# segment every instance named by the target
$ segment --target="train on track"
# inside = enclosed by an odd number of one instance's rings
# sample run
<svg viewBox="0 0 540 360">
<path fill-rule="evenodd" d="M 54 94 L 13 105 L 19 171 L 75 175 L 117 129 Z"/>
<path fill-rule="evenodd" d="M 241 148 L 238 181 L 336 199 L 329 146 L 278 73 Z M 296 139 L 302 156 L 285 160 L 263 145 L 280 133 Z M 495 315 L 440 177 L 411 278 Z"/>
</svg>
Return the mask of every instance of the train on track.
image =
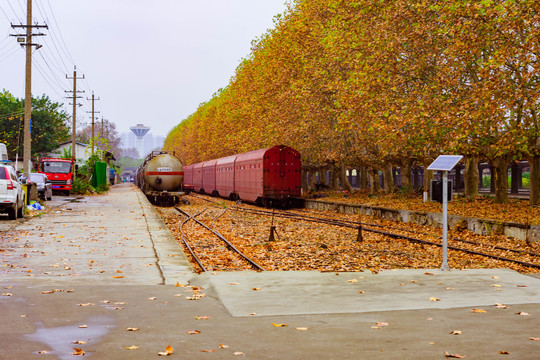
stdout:
<svg viewBox="0 0 540 360">
<path fill-rule="evenodd" d="M 190 165 L 185 167 L 184 189 L 215 196 L 244 201 L 267 207 L 290 207 L 296 199 L 301 196 L 301 156 L 299 152 L 287 146 L 280 145 L 261 149 Z"/>
<path fill-rule="evenodd" d="M 182 191 L 187 192 L 193 191 L 198 193 L 244 201 L 267 207 L 279 207 L 284 208 L 292 206 L 301 195 L 301 157 L 299 152 L 287 146 L 280 145 L 190 165 L 183 167 L 181 162 L 172 154 L 165 152 L 154 152 L 148 155 L 143 164 L 138 168 L 135 182 L 147 196 L 152 203 L 163 206 L 172 206 L 178 201 Z"/>
<path fill-rule="evenodd" d="M 184 175 L 184 169 L 181 161 L 175 156 L 174 152 L 153 151 L 145 159 L 143 163 L 137 170 L 135 178 L 135 183 L 148 198 L 151 203 L 160 206 L 173 206 L 179 202 L 181 195 L 183 195 L 182 187 Z"/>
</svg>

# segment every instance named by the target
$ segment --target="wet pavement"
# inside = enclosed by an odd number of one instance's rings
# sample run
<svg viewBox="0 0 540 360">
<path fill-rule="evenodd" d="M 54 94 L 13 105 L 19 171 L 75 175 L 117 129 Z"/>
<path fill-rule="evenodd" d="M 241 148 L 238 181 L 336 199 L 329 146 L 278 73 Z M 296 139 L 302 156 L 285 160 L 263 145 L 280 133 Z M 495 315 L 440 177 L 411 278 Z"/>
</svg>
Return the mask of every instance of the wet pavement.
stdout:
<svg viewBox="0 0 540 360">
<path fill-rule="evenodd" d="M 444 359 L 446 354 L 467 355 L 471 359 L 540 359 L 540 335 L 540 279 L 504 269 L 458 271 L 416 270 L 346 273 L 292 272 L 245 272 L 194 274 L 181 249 L 142 194 L 128 183 L 112 187 L 108 195 L 77 198 L 57 197 L 47 204 L 49 211 L 40 216 L 14 222 L 0 220 L 2 235 L 0 242 L 0 359 L 78 359 L 76 348 L 82 350 L 86 359 L 156 359 L 169 343 L 175 349 L 169 358 L 186 359 L 224 359 L 228 358 L 285 359 Z M 14 231 L 15 237 L 5 235 Z"/>
</svg>

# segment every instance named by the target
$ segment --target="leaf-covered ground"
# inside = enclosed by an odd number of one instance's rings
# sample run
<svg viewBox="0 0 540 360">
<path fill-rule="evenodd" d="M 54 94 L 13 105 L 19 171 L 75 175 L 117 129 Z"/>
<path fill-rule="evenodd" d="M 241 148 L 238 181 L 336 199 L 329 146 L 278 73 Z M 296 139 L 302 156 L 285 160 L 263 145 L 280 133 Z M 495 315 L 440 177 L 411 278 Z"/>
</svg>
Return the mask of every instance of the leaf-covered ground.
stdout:
<svg viewBox="0 0 540 360">
<path fill-rule="evenodd" d="M 516 199 L 510 199 L 508 204 L 495 204 L 493 197 L 486 195 L 471 199 L 461 196 L 454 196 L 453 201 L 448 203 L 448 210 L 449 214 L 508 222 L 516 222 L 526 224 L 540 224 L 540 207 L 530 207 L 528 200 Z M 357 192 L 352 195 L 341 192 L 328 192 L 323 194 L 320 200 L 382 207 L 394 209 L 408 210 L 420 212 L 442 212 L 442 204 L 430 201 L 423 203 L 421 194 L 416 193 L 412 194 L 398 193 L 386 195 L 383 194 L 371 195 L 364 192 Z"/>
<path fill-rule="evenodd" d="M 363 230 L 363 242 L 357 242 L 358 230 L 276 217 L 273 222 L 277 230 L 276 241 L 269 241 L 270 227 L 272 223 L 271 217 L 232 210 L 233 203 L 219 200 L 219 206 L 190 196 L 191 205 L 182 205 L 182 209 L 192 215 L 206 209 L 197 219 L 211 227 L 214 219 L 227 208 L 225 214 L 215 221 L 215 226 L 220 233 L 236 247 L 267 270 L 281 271 L 288 270 L 349 271 L 392 269 L 399 268 L 437 268 L 441 267 L 442 251 L 440 247 L 415 243 L 405 240 L 395 239 Z M 232 253 L 209 231 L 191 221 L 184 226 L 183 230 L 191 245 L 202 259 L 209 271 L 250 269 L 249 265 Z M 476 245 L 464 244 L 450 239 L 449 244 L 460 247 L 538 264 L 540 260 L 534 256 L 526 254 L 519 254 L 493 249 L 493 245 L 540 254 L 540 244 L 535 243 L 528 245 L 522 241 L 514 240 L 501 236 L 483 237 L 464 231 L 459 233 L 451 232 L 450 236 L 476 242 Z M 424 226 L 391 222 L 367 216 L 350 215 L 304 210 L 295 210 L 315 216 L 326 216 L 353 221 L 361 221 L 363 225 L 374 224 L 386 226 L 383 230 L 440 243 L 441 230 Z M 508 262 L 465 253 L 449 249 L 448 261 L 451 268 L 511 268 L 521 272 L 538 272 L 539 270 Z M 187 218 L 171 208 L 158 208 L 165 222 L 181 244 L 180 223 Z"/>
</svg>

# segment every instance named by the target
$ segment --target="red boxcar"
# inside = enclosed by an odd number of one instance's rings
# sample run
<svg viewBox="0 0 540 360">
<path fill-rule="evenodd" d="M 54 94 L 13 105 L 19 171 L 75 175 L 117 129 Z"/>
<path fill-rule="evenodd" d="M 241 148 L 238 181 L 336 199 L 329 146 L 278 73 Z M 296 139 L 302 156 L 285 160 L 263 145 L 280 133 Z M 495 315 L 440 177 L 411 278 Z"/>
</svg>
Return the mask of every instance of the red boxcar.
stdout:
<svg viewBox="0 0 540 360">
<path fill-rule="evenodd" d="M 257 150 L 188 166 L 184 168 L 187 189 L 192 185 L 195 191 L 208 193 L 268 206 L 287 206 L 292 198 L 301 197 L 301 157 L 299 152 L 289 147 L 280 145 L 269 148 Z M 191 179 L 190 172 L 194 172 Z"/>
<path fill-rule="evenodd" d="M 216 189 L 219 196 L 230 198 L 235 198 L 235 186 L 234 167 L 235 161 L 238 155 L 234 155 L 227 157 L 218 159 L 216 165 Z"/>
<path fill-rule="evenodd" d="M 204 163 L 199 163 L 194 165 L 193 166 L 193 180 L 194 190 L 197 192 L 203 192 L 203 181 L 202 183 L 203 175 L 202 168 Z"/>
<path fill-rule="evenodd" d="M 193 165 L 188 165 L 190 166 L 184 166 L 184 184 L 183 188 L 186 190 L 194 190 L 193 177 Z"/>
<path fill-rule="evenodd" d="M 217 194 L 216 189 L 216 166 L 217 160 L 209 160 L 211 161 L 204 162 L 202 166 L 202 188 L 206 194 L 210 194 L 213 195 Z"/>
</svg>

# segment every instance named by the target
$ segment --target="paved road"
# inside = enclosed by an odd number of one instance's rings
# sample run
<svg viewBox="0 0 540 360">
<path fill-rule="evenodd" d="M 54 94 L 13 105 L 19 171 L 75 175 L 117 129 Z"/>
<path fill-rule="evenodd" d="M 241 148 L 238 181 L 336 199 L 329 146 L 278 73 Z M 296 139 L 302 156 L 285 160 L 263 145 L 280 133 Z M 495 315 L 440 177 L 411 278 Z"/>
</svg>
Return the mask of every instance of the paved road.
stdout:
<svg viewBox="0 0 540 360">
<path fill-rule="evenodd" d="M 458 271 L 418 270 L 384 271 L 379 273 L 253 272 L 194 274 L 182 251 L 141 193 L 133 186 L 122 184 L 113 187 L 108 195 L 73 199 L 57 198 L 46 214 L 16 223 L 0 221 L 3 233 L 0 243 L 0 330 L 0 359 L 76 359 L 73 348 L 82 348 L 87 359 L 155 359 L 169 344 L 175 348 L 170 358 L 187 359 L 221 359 L 241 357 L 256 359 L 445 359 L 445 353 L 466 355 L 471 359 L 540 359 L 540 341 L 529 339 L 540 338 L 540 279 L 503 269 Z M 498 302 L 509 307 L 495 307 Z"/>
</svg>

